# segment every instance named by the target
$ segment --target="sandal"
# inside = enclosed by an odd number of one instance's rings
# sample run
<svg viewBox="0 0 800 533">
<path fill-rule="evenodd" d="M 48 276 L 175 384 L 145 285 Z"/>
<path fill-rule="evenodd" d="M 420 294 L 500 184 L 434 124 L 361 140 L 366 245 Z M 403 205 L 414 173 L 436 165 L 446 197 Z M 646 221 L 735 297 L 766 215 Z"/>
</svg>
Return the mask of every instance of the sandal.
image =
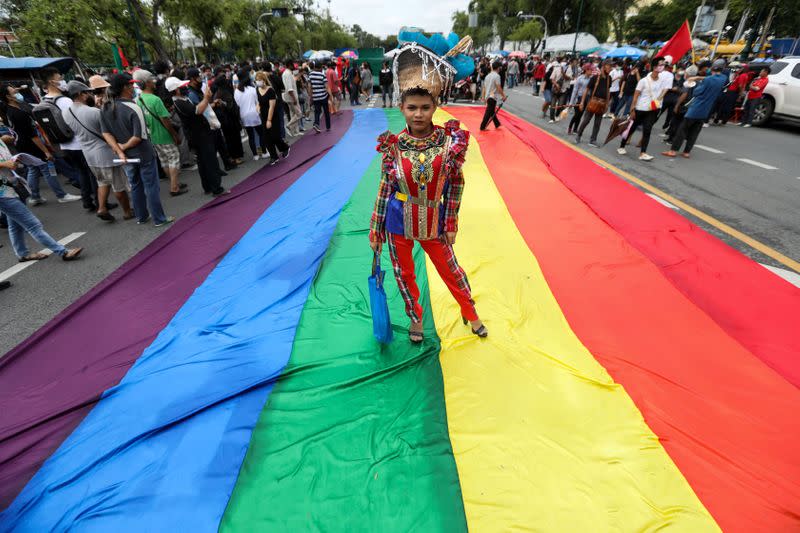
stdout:
<svg viewBox="0 0 800 533">
<path fill-rule="evenodd" d="M 471 324 L 470 327 L 471 332 L 481 338 L 484 338 L 488 336 L 488 330 L 483 323 L 477 330 L 472 329 Z M 462 317 L 463 322 L 465 326 L 470 322 L 466 318 Z"/>
<path fill-rule="evenodd" d="M 72 261 L 78 258 L 82 251 L 82 248 L 78 247 L 78 248 L 69 249 L 66 254 L 62 255 L 62 260 L 67 261 Z"/>
<path fill-rule="evenodd" d="M 41 253 L 37 253 L 33 254 L 30 254 L 22 257 L 17 260 L 20 262 L 36 261 L 45 259 L 49 256 L 48 255 Z"/>
<path fill-rule="evenodd" d="M 410 341 L 413 343 L 417 344 L 423 342 L 424 338 L 424 334 L 423 331 L 413 331 L 410 327 L 408 332 Z"/>
<path fill-rule="evenodd" d="M 186 193 L 188 193 L 188 189 L 184 188 L 185 189 L 180 189 L 177 191 L 170 191 L 170 196 L 174 197 L 182 195 Z"/>
</svg>

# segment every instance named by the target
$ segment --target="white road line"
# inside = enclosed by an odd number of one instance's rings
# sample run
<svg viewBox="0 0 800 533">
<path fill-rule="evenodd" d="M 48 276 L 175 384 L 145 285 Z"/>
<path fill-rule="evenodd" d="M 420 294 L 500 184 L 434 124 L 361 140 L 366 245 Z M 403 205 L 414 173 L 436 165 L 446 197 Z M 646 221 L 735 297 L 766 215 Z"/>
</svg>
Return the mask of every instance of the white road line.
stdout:
<svg viewBox="0 0 800 533">
<path fill-rule="evenodd" d="M 648 193 L 644 193 L 648 196 L 659 203 L 667 207 L 675 210 L 679 210 L 679 208 L 656 195 L 654 194 Z"/>
<path fill-rule="evenodd" d="M 39 261 L 30 261 L 28 262 L 20 263 L 0 273 L 0 281 L 4 281 L 10 279 L 11 277 L 38 262 Z M 77 239 L 85 234 L 85 232 L 76 232 L 65 237 L 58 241 L 60 244 L 65 245 Z M 50 255 L 54 252 L 48 249 L 44 249 L 38 252 L 46 255 Z"/>
<path fill-rule="evenodd" d="M 748 164 L 762 168 L 768 170 L 776 170 L 779 168 L 773 166 L 756 161 L 750 159 L 744 158 L 737 158 L 737 160 Z"/>
<path fill-rule="evenodd" d="M 698 144 L 695 144 L 694 147 L 711 153 L 718 154 L 725 154 L 725 152 L 714 148 Z"/>
<path fill-rule="evenodd" d="M 771 266 L 764 264 L 760 264 L 762 266 L 796 286 L 796 287 L 800 288 L 800 274 L 781 268 Z"/>
</svg>

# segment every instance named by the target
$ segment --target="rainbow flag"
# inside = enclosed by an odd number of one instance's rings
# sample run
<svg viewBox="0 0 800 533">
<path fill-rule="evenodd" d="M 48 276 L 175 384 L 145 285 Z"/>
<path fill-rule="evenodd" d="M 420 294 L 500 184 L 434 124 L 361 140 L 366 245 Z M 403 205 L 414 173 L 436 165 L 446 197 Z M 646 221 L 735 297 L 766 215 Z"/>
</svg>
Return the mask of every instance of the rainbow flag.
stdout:
<svg viewBox="0 0 800 533">
<path fill-rule="evenodd" d="M 501 130 L 477 131 L 483 108 L 452 107 L 437 111 L 437 123 L 455 117 L 471 132 L 456 252 L 471 281 L 478 310 L 491 332 L 479 340 L 460 321 L 458 308 L 420 249 L 415 256 L 425 315 L 425 343 L 412 346 L 405 333 L 408 323 L 395 282 L 387 278 L 386 289 L 396 339 L 386 346 L 373 339 L 367 280 L 373 259 L 366 235 L 379 181 L 378 133 L 405 127 L 398 110 L 349 111 L 335 118 L 333 132 L 299 139 L 286 163 L 259 171 L 225 196 L 186 217 L 0 361 L 0 529 L 4 531 L 590 531 L 788 531 L 800 528 L 800 340 L 796 325 L 800 310 L 798 290 L 558 140 L 504 111 Z"/>
</svg>

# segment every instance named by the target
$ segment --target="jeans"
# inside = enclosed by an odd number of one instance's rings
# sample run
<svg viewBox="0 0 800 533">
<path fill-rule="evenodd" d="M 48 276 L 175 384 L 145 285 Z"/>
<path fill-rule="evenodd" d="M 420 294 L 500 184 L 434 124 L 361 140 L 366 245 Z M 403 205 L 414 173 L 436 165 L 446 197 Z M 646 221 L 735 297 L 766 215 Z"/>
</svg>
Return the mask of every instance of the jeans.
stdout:
<svg viewBox="0 0 800 533">
<path fill-rule="evenodd" d="M 632 94 L 630 95 L 623 95 L 619 97 L 616 109 L 613 110 L 613 113 L 617 116 L 623 116 L 629 114 L 633 96 Z"/>
<path fill-rule="evenodd" d="M 747 99 L 744 104 L 742 124 L 750 124 L 752 123 L 754 111 L 760 102 L 761 98 L 755 99 Z"/>
<path fill-rule="evenodd" d="M 20 258 L 27 256 L 29 252 L 25 240 L 25 232 L 29 233 L 32 237 L 42 245 L 48 248 L 58 255 L 63 256 L 67 251 L 65 247 L 56 241 L 44 230 L 41 222 L 19 198 L 0 198 L 0 210 L 7 218 L 9 236 L 16 255 Z"/>
<path fill-rule="evenodd" d="M 690 153 L 698 137 L 704 123 L 704 119 L 700 119 L 684 118 L 671 145 L 671 150 L 675 151 L 679 150 L 685 139 L 686 143 L 683 153 Z"/>
<path fill-rule="evenodd" d="M 348 88 L 350 96 L 350 105 L 359 105 L 359 90 L 358 86 L 354 83 L 350 82 L 348 85 Z"/>
<path fill-rule="evenodd" d="M 631 140 L 638 126 L 642 125 L 642 136 L 641 153 L 646 153 L 648 148 L 651 131 L 657 117 L 658 111 L 644 111 L 636 110 L 634 121 L 627 138 L 623 138 L 620 147 L 623 148 L 626 146 L 627 142 Z"/>
<path fill-rule="evenodd" d="M 253 156 L 259 155 L 260 151 L 261 143 L 261 137 L 262 133 L 261 126 L 251 126 L 245 128 L 247 134 L 249 147 L 251 151 Z"/>
<path fill-rule="evenodd" d="M 500 126 L 501 124 L 497 117 L 495 112 L 496 104 L 496 100 L 493 98 L 487 98 L 487 103 L 484 114 L 483 118 L 480 125 L 480 130 L 485 130 L 490 120 L 491 120 L 496 128 Z"/>
<path fill-rule="evenodd" d="M 159 224 L 167 221 L 160 199 L 160 186 L 156 158 L 147 161 L 143 161 L 138 164 L 125 164 L 124 169 L 130 184 L 134 212 L 138 221 L 143 224 L 151 213 L 155 224 Z"/>
<path fill-rule="evenodd" d="M 83 206 L 87 208 L 95 206 L 95 199 L 97 192 L 97 182 L 90 169 L 81 150 L 63 150 L 64 158 L 71 168 L 73 168 L 79 182 Z"/>
<path fill-rule="evenodd" d="M 320 114 L 324 112 L 326 129 L 330 131 L 330 112 L 328 104 L 328 100 L 327 98 L 324 100 L 314 100 L 314 125 L 319 128 L 320 122 Z"/>
<path fill-rule="evenodd" d="M 511 89 L 516 85 L 516 75 L 514 74 L 508 74 L 507 76 L 508 88 Z"/>
<path fill-rule="evenodd" d="M 41 199 L 39 183 L 39 176 L 43 176 L 51 188 L 58 198 L 63 198 L 66 194 L 56 176 L 52 176 L 49 171 L 47 165 L 43 165 L 39 166 L 27 166 L 27 179 L 29 187 L 31 191 L 31 198 L 37 199 Z"/>
<path fill-rule="evenodd" d="M 390 108 L 392 104 L 392 92 L 393 90 L 391 85 L 381 86 L 381 91 L 382 95 L 383 105 L 386 106 L 386 101 L 388 97 L 389 103 Z"/>
</svg>

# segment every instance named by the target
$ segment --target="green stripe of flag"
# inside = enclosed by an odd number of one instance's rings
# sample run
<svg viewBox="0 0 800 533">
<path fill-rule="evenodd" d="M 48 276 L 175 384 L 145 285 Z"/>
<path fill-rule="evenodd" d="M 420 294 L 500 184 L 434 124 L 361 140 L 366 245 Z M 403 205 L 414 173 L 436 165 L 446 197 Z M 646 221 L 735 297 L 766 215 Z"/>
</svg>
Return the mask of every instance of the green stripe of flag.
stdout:
<svg viewBox="0 0 800 533">
<path fill-rule="evenodd" d="M 412 346 L 404 330 L 408 323 L 386 253 L 382 265 L 388 270 L 386 287 L 396 335 L 392 344 L 382 348 L 372 336 L 367 283 L 372 258 L 367 239 L 369 220 L 379 181 L 380 159 L 376 157 L 340 216 L 339 223 L 302 313 L 289 364 L 273 390 L 256 427 L 233 494 L 221 524 L 220 531 L 466 531 L 466 523 L 457 472 L 448 434 L 441 369 L 439 362 L 439 343 L 430 313 L 426 314 L 427 341 L 421 346 Z M 414 257 L 424 307 L 430 310 L 424 256 L 418 246 Z M 391 129 L 398 132 L 404 125 L 399 111 L 387 111 Z"/>
</svg>

